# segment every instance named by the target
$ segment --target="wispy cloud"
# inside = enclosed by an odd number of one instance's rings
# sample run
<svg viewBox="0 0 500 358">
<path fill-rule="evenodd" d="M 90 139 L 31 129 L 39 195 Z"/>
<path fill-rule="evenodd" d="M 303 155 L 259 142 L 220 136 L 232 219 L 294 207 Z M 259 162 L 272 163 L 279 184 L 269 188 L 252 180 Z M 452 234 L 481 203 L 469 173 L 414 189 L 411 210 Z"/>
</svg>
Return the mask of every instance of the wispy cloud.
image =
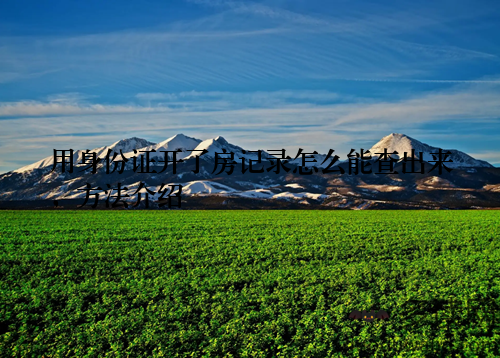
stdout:
<svg viewBox="0 0 500 358">
<path fill-rule="evenodd" d="M 0 36 L 0 99 L 0 145 L 5 153 L 20 155 L 24 160 L 39 159 L 39 151 L 11 152 L 23 142 L 50 149 L 51 141 L 60 145 L 99 146 L 133 134 L 157 141 L 181 131 L 204 139 L 212 135 L 226 135 L 242 145 L 271 145 L 278 140 L 326 150 L 334 139 L 340 147 L 351 141 L 368 143 L 389 132 L 426 133 L 421 127 L 448 121 L 458 123 L 473 122 L 487 134 L 499 129 L 498 119 L 500 115 L 498 70 L 500 47 L 493 34 L 498 26 L 494 19 L 500 12 L 492 3 L 482 6 L 471 0 L 417 3 L 405 0 L 388 4 L 360 0 L 355 3 L 318 1 L 298 2 L 270 1 L 194 0 L 206 13 L 199 17 L 120 31 L 74 32 L 70 35 Z M 88 93 L 61 93 L 69 89 Z"/>
<path fill-rule="evenodd" d="M 272 19 L 276 19 L 297 24 L 319 26 L 329 26 L 333 24 L 330 21 L 313 16 L 309 16 L 280 8 L 268 6 L 263 4 L 249 1 L 244 2 L 242 1 L 216 0 L 190 0 L 188 1 L 196 4 L 214 7 L 231 9 L 236 13 L 247 13 L 255 15 L 267 17 Z"/>
<path fill-rule="evenodd" d="M 404 120 L 416 123 L 432 122 L 438 120 L 480 120 L 500 117 L 500 86 L 497 80 L 458 84 L 450 89 L 439 90 L 405 99 L 392 101 L 383 101 L 361 97 L 341 96 L 337 93 L 323 90 L 296 90 L 240 92 L 210 91 L 193 91 L 174 93 L 140 93 L 135 96 L 136 101 L 125 105 L 104 104 L 89 102 L 94 98 L 75 93 L 60 94 L 49 96 L 48 101 L 27 101 L 0 103 L 0 117 L 18 117 L 77 116 L 111 114 L 131 114 L 164 113 L 173 116 L 206 118 L 208 116 L 226 123 L 226 116 L 235 116 L 235 123 L 251 116 L 254 123 L 257 116 L 267 120 L 289 117 L 291 125 L 309 117 L 308 123 L 316 123 L 333 128 L 349 124 L 376 121 L 391 123 Z"/>
<path fill-rule="evenodd" d="M 78 95 L 68 95 L 72 104 L 65 104 L 63 95 L 52 97 L 58 101 L 43 103 L 20 103 L 16 105 L 0 105 L 0 115 L 24 114 L 22 118 L 2 119 L 2 130 L 0 137 L 2 145 L 11 148 L 22 148 L 23 143 L 47 146 L 47 156 L 54 144 L 87 147 L 92 143 L 103 145 L 128 136 L 142 136 L 154 141 L 160 141 L 178 132 L 183 132 L 203 139 L 220 135 L 237 138 L 239 145 L 249 146 L 251 150 L 258 146 L 271 147 L 276 144 L 292 148 L 299 147 L 309 150 L 326 151 L 334 145 L 342 152 L 357 143 L 370 144 L 391 132 L 397 132 L 423 134 L 422 125 L 436 125 L 440 122 L 474 123 L 477 131 L 484 127 L 488 132 L 500 130 L 500 85 L 479 83 L 458 85 L 446 91 L 438 91 L 404 100 L 380 102 L 372 100 L 351 98 L 347 102 L 335 93 L 322 91 L 287 91 L 238 93 L 216 92 L 194 92 L 137 94 L 139 101 L 150 100 L 163 101 L 161 107 L 155 107 L 149 104 L 120 106 L 74 102 Z M 27 158 L 40 159 L 37 151 L 23 155 Z M 460 133 L 454 132 L 454 138 L 461 138 Z"/>
<path fill-rule="evenodd" d="M 140 93 L 136 95 L 137 103 L 115 105 L 89 102 L 89 100 L 98 96 L 90 96 L 77 93 L 66 93 L 47 96 L 47 101 L 34 101 L 0 102 L 0 117 L 28 117 L 92 115 L 133 113 L 137 114 L 148 113 L 189 113 L 203 111 L 220 111 L 239 110 L 243 108 L 280 108 L 284 106 L 290 108 L 309 106 L 313 104 L 322 104 L 336 102 L 339 98 L 338 94 L 327 91 L 287 90 L 270 92 L 261 91 L 251 92 L 194 91 L 175 93 Z"/>
<path fill-rule="evenodd" d="M 156 102 L 166 101 L 170 104 L 183 104 L 187 106 L 190 103 L 198 103 L 202 102 L 210 105 L 210 103 L 225 103 L 229 106 L 241 108 L 244 107 L 265 107 L 276 106 L 284 104 L 317 103 L 330 103 L 338 100 L 342 97 L 336 93 L 324 90 L 283 90 L 279 91 L 265 91 L 243 92 L 211 91 L 189 91 L 177 93 L 140 93 L 135 96 L 141 101 Z"/>
<path fill-rule="evenodd" d="M 469 83 L 473 84 L 474 83 L 481 83 L 485 84 L 492 83 L 500 84 L 500 80 L 464 80 L 432 79 L 392 79 L 388 78 L 386 79 L 354 78 L 337 78 L 340 80 L 362 82 L 378 82 L 401 83 L 427 83 L 446 84 Z"/>
<path fill-rule="evenodd" d="M 88 100 L 93 98 L 86 97 L 77 93 L 61 94 L 49 97 L 47 101 L 27 101 L 0 103 L 0 117 L 55 116 L 74 116 L 104 114 L 132 114 L 165 113 L 169 115 L 203 117 L 224 118 L 228 115 L 238 116 L 237 122 L 248 115 L 271 119 L 286 116 L 296 116 L 296 122 L 309 116 L 312 121 L 319 120 L 321 124 L 332 128 L 350 124 L 377 121 L 392 123 L 403 120 L 417 123 L 430 122 L 438 120 L 476 120 L 500 117 L 500 86 L 497 79 L 489 81 L 479 81 L 472 83 L 461 83 L 449 89 L 435 91 L 400 100 L 386 101 L 350 96 L 341 96 L 337 93 L 323 90 L 296 90 L 240 92 L 210 91 L 193 91 L 174 93 L 140 93 L 135 96 L 136 101 L 121 105 L 93 103 Z"/>
<path fill-rule="evenodd" d="M 487 161 L 493 164 L 500 164 L 500 151 L 486 151 L 482 152 L 478 152 L 470 153 L 468 154 L 472 156 L 475 158 Z"/>
<path fill-rule="evenodd" d="M 59 69 L 51 69 L 38 72 L 0 72 L 0 83 L 6 83 L 21 80 L 27 80 L 42 77 L 49 74 L 53 74 L 63 70 L 63 68 Z"/>
<path fill-rule="evenodd" d="M 144 107 L 133 105 L 113 105 L 91 104 L 75 104 L 56 101 L 47 103 L 32 101 L 20 101 L 22 102 L 4 103 L 0 103 L 0 117 L 5 117 L 50 116 L 73 115 L 96 115 L 109 114 L 132 113 L 163 112 L 169 111 L 169 109 L 164 107 Z"/>
<path fill-rule="evenodd" d="M 344 6 L 322 14 L 304 14 L 260 3 L 237 1 L 195 1 L 221 9 L 220 13 L 198 19 L 174 23 L 158 28 L 68 36 L 0 37 L 0 66 L 4 72 L 0 77 L 1 82 L 14 82 L 25 76 L 45 73 L 55 67 L 66 68 L 50 77 L 67 86 L 83 86 L 97 83 L 109 90 L 122 93 L 139 92 L 150 92 L 155 89 L 194 88 L 210 88 L 229 85 L 244 88 L 251 84 L 262 84 L 271 81 L 293 81 L 320 78 L 373 78 L 377 80 L 401 78 L 410 71 L 419 72 L 429 79 L 443 66 L 474 60 L 486 62 L 498 61 L 497 54 L 478 48 L 465 48 L 459 34 L 450 33 L 448 23 L 464 18 L 474 11 L 472 7 L 449 12 L 442 11 L 426 13 L 412 4 L 407 11 L 403 6 L 393 9 L 381 5 L 377 8 L 367 3 L 356 11 Z M 425 43 L 428 37 L 434 38 L 432 43 Z"/>
<path fill-rule="evenodd" d="M 395 102 L 386 101 L 365 105 L 349 111 L 337 118 L 332 125 L 337 126 L 345 124 L 375 121 L 382 121 L 388 123 L 393 123 L 403 120 L 409 122 L 417 123 L 440 120 L 471 120 L 478 121 L 482 119 L 500 118 L 500 103 L 498 99 L 500 95 L 500 86 L 494 82 L 489 84 L 475 84 L 463 87 L 459 87 L 444 91 L 438 91 L 433 93 Z"/>
</svg>

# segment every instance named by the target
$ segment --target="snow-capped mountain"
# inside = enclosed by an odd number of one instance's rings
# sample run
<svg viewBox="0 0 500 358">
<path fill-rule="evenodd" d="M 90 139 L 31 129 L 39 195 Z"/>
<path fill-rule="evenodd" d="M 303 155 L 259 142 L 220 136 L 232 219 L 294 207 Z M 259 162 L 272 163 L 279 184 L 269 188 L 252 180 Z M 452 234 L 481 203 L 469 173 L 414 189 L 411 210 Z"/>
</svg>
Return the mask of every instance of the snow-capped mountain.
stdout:
<svg viewBox="0 0 500 358">
<path fill-rule="evenodd" d="M 140 149 L 145 147 L 155 145 L 153 143 L 141 138 L 133 137 L 132 138 L 124 139 L 118 141 L 110 145 L 92 149 L 90 152 L 95 152 L 98 158 L 104 158 L 110 149 L 111 150 L 117 153 L 121 151 L 124 153 L 131 152 L 135 149 Z M 16 173 L 27 173 L 32 171 L 35 169 L 47 169 L 53 167 L 53 155 L 36 162 L 13 171 Z M 73 155 L 73 163 L 75 164 L 81 162 L 83 155 L 87 150 L 74 150 Z"/>
<path fill-rule="evenodd" d="M 403 159 L 405 151 L 410 157 L 413 148 L 417 157 L 421 151 L 423 154 L 423 160 L 427 162 L 435 160 L 431 153 L 437 153 L 439 148 L 428 145 L 406 135 L 397 133 L 392 133 L 389 135 L 384 137 L 370 149 L 370 153 L 376 157 L 379 157 L 374 153 L 383 153 L 386 148 L 388 153 L 398 152 L 398 155 L 391 156 L 391 157 Z M 452 154 L 447 157 L 447 160 L 451 159 L 452 163 L 446 163 L 446 167 L 453 168 L 480 167 L 493 167 L 492 165 L 484 161 L 476 159 L 460 151 L 452 149 L 453 150 L 443 149 L 443 152 L 449 152 Z"/>
<path fill-rule="evenodd" d="M 254 160 L 258 159 L 258 153 L 249 153 L 249 151 L 237 146 L 230 143 L 225 139 L 221 136 L 206 140 L 202 142 L 194 149 L 197 150 L 185 158 L 188 159 L 198 156 L 205 150 L 206 152 L 202 157 L 206 160 L 210 160 L 215 158 L 215 153 L 223 153 L 224 149 L 227 153 L 234 152 L 234 160 L 239 161 L 243 158 Z M 270 157 L 268 153 L 264 151 L 261 151 L 261 159 L 267 159 Z M 222 158 L 228 158 L 228 156 L 219 156 Z"/>
<path fill-rule="evenodd" d="M 338 172 L 322 173 L 321 168 L 330 165 L 331 158 L 322 165 L 326 154 L 315 154 L 316 163 L 306 162 L 306 166 L 316 166 L 319 170 L 307 176 L 297 168 L 302 165 L 301 157 L 285 164 L 293 170 L 280 172 L 268 171 L 257 173 L 243 173 L 237 165 L 242 165 L 241 159 L 258 160 L 257 154 L 230 143 L 220 136 L 202 141 L 182 134 L 178 134 L 158 143 L 154 143 L 135 137 L 118 141 L 110 145 L 92 149 L 100 158 L 104 158 L 110 149 L 117 154 L 121 150 L 124 156 L 129 159 L 123 172 L 105 173 L 102 161 L 97 173 L 93 174 L 78 165 L 85 150 L 75 150 L 73 163 L 77 166 L 72 173 L 56 171 L 51 172 L 54 157 L 48 157 L 28 166 L 0 175 L 0 204 L 13 201 L 54 200 L 82 200 L 86 192 L 81 190 L 88 183 L 95 185 L 97 192 L 102 192 L 101 197 L 106 197 L 105 191 L 107 182 L 114 187 L 120 182 L 130 202 L 137 199 L 142 183 L 147 183 L 148 190 L 157 191 L 165 184 L 182 184 L 182 196 L 193 198 L 198 203 L 208 200 L 212 204 L 223 197 L 224 206 L 233 199 L 252 200 L 281 201 L 278 207 L 285 207 L 287 200 L 292 205 L 321 205 L 339 208 L 364 209 L 374 207 L 395 208 L 404 204 L 413 207 L 441 207 L 446 204 L 468 207 L 486 205 L 500 206 L 500 169 L 457 150 L 450 150 L 452 163 L 445 163 L 454 171 L 438 176 L 431 172 L 415 175 L 404 175 L 398 167 L 399 172 L 391 175 L 378 175 L 370 174 L 350 175 L 346 161 L 339 159 L 336 164 L 347 172 L 343 175 Z M 398 152 L 400 158 L 414 149 L 416 154 L 422 151 L 425 162 L 434 160 L 432 153 L 437 153 L 439 149 L 402 134 L 393 133 L 383 138 L 370 149 L 370 154 Z M 171 169 L 148 173 L 135 170 L 134 157 L 138 158 L 145 151 L 157 151 L 150 153 L 150 159 L 165 155 L 159 151 L 178 151 L 177 158 L 184 160 L 177 165 L 177 173 L 173 174 Z M 232 152 L 237 166 L 231 175 L 213 170 L 215 154 L 224 152 Z M 261 150 L 262 167 L 274 166 L 273 155 Z M 198 165 L 193 158 L 200 155 L 200 170 L 194 170 Z M 150 195 L 150 200 L 159 200 L 159 194 Z"/>
<path fill-rule="evenodd" d="M 152 159 L 158 157 L 163 158 L 165 154 L 160 151 L 174 151 L 180 149 L 181 151 L 176 154 L 177 159 L 182 159 L 186 157 L 192 153 L 188 150 L 192 150 L 198 146 L 202 141 L 202 140 L 191 137 L 186 136 L 183 134 L 177 134 L 161 142 L 156 144 L 152 144 L 141 148 L 140 151 L 151 151 L 155 150 L 157 153 L 150 153 L 150 158 Z M 133 150 L 139 148 L 134 148 L 123 155 L 127 158 L 133 157 L 138 154 L 134 154 Z"/>
</svg>

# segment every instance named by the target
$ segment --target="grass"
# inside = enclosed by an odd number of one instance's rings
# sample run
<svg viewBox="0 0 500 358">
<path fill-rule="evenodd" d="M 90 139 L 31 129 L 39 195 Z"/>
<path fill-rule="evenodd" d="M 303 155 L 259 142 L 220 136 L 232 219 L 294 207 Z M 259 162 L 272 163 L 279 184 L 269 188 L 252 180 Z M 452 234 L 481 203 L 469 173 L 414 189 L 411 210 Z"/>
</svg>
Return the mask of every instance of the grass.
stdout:
<svg viewBox="0 0 500 358">
<path fill-rule="evenodd" d="M 371 357 L 494 357 L 500 354 L 500 211 L 107 211 L 0 211 L 0 357 Z M 389 320 L 369 322 L 347 319 L 351 310 L 383 309 L 389 312 Z"/>
</svg>

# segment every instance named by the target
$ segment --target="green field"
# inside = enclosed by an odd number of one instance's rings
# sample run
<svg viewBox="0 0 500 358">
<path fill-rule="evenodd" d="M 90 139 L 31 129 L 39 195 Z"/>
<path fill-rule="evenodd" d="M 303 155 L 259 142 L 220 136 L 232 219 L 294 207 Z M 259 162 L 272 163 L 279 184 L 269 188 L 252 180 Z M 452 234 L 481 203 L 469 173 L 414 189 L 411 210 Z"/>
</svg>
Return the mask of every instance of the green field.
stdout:
<svg viewBox="0 0 500 358">
<path fill-rule="evenodd" d="M 348 357 L 475 357 L 500 357 L 500 211 L 74 211 L 2 211 L 0 215 L 0 357 Z M 348 315 L 352 310 L 385 309 L 390 315 L 389 320 L 370 322 L 349 320 Z"/>
</svg>

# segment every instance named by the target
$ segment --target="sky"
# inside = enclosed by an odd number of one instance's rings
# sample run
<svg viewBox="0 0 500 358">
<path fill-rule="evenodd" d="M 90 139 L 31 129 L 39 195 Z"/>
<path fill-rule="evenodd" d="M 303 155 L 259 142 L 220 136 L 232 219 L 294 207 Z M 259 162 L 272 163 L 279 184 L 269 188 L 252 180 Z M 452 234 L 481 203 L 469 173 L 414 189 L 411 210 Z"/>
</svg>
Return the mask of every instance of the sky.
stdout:
<svg viewBox="0 0 500 358">
<path fill-rule="evenodd" d="M 202 139 L 222 136 L 232 143 L 249 150 L 286 148 L 293 155 L 298 148 L 325 153 L 332 147 L 343 160 L 351 148 L 368 148 L 390 133 L 402 133 L 428 144 L 446 149 L 457 149 L 500 167 L 500 2 L 475 0 L 432 1 L 284 0 L 243 1 L 209 0 L 31 1 L 0 1 L 0 174 L 52 155 L 53 149 L 92 149 L 134 136 L 157 142 L 179 133 Z"/>
</svg>

